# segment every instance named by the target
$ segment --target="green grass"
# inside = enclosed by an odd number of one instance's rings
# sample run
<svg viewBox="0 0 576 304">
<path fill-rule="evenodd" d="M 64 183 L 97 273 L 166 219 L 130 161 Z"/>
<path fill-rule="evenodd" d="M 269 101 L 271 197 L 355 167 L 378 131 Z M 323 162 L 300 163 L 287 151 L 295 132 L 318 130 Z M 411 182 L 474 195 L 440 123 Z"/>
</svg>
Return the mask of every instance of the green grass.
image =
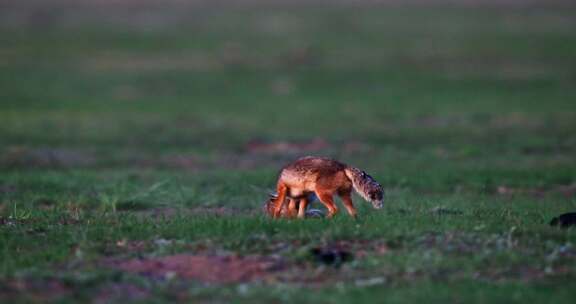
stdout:
<svg viewBox="0 0 576 304">
<path fill-rule="evenodd" d="M 574 295 L 576 236 L 574 229 L 560 230 L 547 226 L 553 216 L 575 210 L 576 156 L 576 113 L 574 9 L 542 8 L 368 7 L 280 8 L 189 10 L 190 18 L 161 19 L 160 25 L 143 23 L 135 12 L 102 24 L 95 21 L 96 12 L 70 9 L 86 19 L 56 15 L 60 22 L 16 27 L 0 21 L 0 300 L 77 302 L 112 293 L 111 301 L 137 300 L 125 294 L 113 295 L 113 286 L 133 285 L 147 292 L 145 301 L 242 302 L 478 302 L 570 302 Z M 273 221 L 260 214 L 261 207 L 281 165 L 304 154 L 328 155 L 364 169 L 384 185 L 387 192 L 385 209 L 376 212 L 356 196 L 360 217 L 355 222 L 342 211 L 335 220 Z M 157 280 L 101 266 L 104 260 L 163 256 L 175 253 L 202 254 L 202 247 L 215 254 L 278 256 L 294 268 L 284 280 L 222 285 L 183 280 Z M 309 248 L 349 242 L 358 258 L 337 268 L 317 264 L 308 253 Z M 249 142 L 308 143 L 319 138 L 327 144 L 311 149 L 256 151 Z M 69 291 L 50 295 L 41 290 L 55 280 Z M 182 14 L 167 8 L 153 13 L 160 18 Z M 127 249 L 117 245 L 122 242 L 142 242 L 140 249 Z M 324 279 L 314 283 L 299 281 L 316 275 Z M 383 255 L 365 246 L 385 246 Z"/>
</svg>

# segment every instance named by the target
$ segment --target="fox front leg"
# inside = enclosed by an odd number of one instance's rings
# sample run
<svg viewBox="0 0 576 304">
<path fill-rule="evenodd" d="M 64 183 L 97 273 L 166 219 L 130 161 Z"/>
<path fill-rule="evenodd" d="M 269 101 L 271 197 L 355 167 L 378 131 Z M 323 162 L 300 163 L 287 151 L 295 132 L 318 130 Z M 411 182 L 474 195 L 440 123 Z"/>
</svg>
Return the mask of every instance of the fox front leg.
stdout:
<svg viewBox="0 0 576 304">
<path fill-rule="evenodd" d="M 297 210 L 297 204 L 295 199 L 291 198 L 289 198 L 289 201 L 287 215 L 288 218 L 294 218 L 296 217 L 299 210 Z"/>
<path fill-rule="evenodd" d="M 276 199 L 275 202 L 273 213 L 273 218 L 280 218 L 282 209 L 285 203 L 286 195 L 288 188 L 286 185 L 279 183 L 277 187 L 277 192 L 278 194 Z"/>
<path fill-rule="evenodd" d="M 298 213 L 297 217 L 300 219 L 304 219 L 306 215 L 306 209 L 308 204 L 308 200 L 306 198 L 302 198 L 301 200 L 300 198 Z"/>
</svg>

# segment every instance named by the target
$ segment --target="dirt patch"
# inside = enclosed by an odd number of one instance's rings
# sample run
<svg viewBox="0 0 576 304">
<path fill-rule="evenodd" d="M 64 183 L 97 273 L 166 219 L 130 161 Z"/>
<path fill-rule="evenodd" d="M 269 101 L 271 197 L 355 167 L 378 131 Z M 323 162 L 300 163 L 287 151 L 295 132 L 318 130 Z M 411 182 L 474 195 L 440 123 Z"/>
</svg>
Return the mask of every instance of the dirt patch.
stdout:
<svg viewBox="0 0 576 304">
<path fill-rule="evenodd" d="M 320 286 L 345 279 L 340 271 L 340 267 L 351 261 L 369 256 L 388 254 L 390 249 L 386 243 L 372 240 L 359 240 L 357 241 L 337 241 L 310 247 L 297 241 L 290 243 L 282 242 L 272 244 L 264 250 L 268 253 L 264 255 L 252 255 L 224 254 L 215 251 L 212 244 L 196 244 L 193 249 L 189 246 L 189 252 L 169 256 L 125 259 L 121 258 L 113 258 L 102 262 L 102 266 L 138 275 L 151 280 L 170 280 L 176 278 L 183 280 L 190 280 L 208 284 L 228 284 L 245 283 L 255 281 L 269 283 L 280 282 L 300 284 L 304 282 L 308 286 Z M 306 249 L 295 259 L 286 258 L 284 254 L 289 252 L 292 257 L 299 247 Z M 130 241 L 119 241 L 118 246 L 130 246 Z M 155 243 L 162 242 L 170 242 L 167 240 L 156 240 Z"/>
<path fill-rule="evenodd" d="M 287 267 L 286 263 L 277 258 L 257 256 L 220 256 L 179 254 L 170 256 L 156 258 L 136 259 L 112 262 L 110 266 L 126 272 L 159 278 L 169 279 L 175 277 L 183 279 L 189 279 L 214 284 L 225 284 L 252 281 L 255 280 L 263 280 L 272 276 L 277 272 Z"/>
<path fill-rule="evenodd" d="M 108 284 L 102 287 L 92 302 L 97 304 L 102 303 L 116 303 L 122 301 L 140 301 L 144 300 L 150 296 L 150 292 L 142 287 L 137 286 L 133 284 L 125 283 L 118 283 L 114 284 Z"/>
<path fill-rule="evenodd" d="M 27 303 L 37 303 L 56 302 L 60 301 L 68 296 L 73 295 L 75 291 L 73 287 L 59 279 L 53 278 L 38 278 L 27 277 L 23 278 L 12 279 L 5 281 L 0 281 L 0 302 L 4 302 L 21 301 Z M 150 292 L 143 288 L 133 284 L 127 283 L 107 283 L 97 289 L 97 291 L 93 299 L 93 303 L 115 303 L 121 301 L 133 301 L 144 300 L 150 296 Z"/>
<path fill-rule="evenodd" d="M 24 302 L 31 303 L 36 303 L 56 301 L 70 292 L 70 288 L 60 281 L 55 279 L 31 278 L 20 278 L 4 281 L 0 281 L 0 302 L 9 302 L 14 299 L 25 300 Z"/>
</svg>

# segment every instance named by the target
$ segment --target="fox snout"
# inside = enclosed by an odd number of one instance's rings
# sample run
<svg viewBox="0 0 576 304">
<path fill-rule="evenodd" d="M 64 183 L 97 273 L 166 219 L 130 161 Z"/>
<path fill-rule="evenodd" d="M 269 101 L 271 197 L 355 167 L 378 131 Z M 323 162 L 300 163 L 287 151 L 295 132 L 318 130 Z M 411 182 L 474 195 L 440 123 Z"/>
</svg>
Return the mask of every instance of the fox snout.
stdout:
<svg viewBox="0 0 576 304">
<path fill-rule="evenodd" d="M 375 209 L 381 209 L 383 206 L 384 195 L 384 191 L 381 189 L 376 190 L 378 191 L 373 191 L 369 193 L 369 197 L 372 204 Z M 382 186 L 377 185 L 380 187 Z"/>
<path fill-rule="evenodd" d="M 264 204 L 262 209 L 264 214 L 268 216 L 273 216 L 274 204 L 272 199 L 268 199 Z"/>
</svg>

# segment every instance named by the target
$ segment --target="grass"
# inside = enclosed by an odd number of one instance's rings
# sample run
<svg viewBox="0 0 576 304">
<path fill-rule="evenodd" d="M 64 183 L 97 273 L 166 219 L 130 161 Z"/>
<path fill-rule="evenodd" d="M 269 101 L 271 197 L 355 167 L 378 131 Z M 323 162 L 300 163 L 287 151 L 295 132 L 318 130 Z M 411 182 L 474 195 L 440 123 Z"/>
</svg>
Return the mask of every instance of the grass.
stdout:
<svg viewBox="0 0 576 304">
<path fill-rule="evenodd" d="M 146 23 L 141 10 L 128 14 L 119 9 L 99 20 L 101 12 L 79 8 L 64 10 L 41 25 L 14 26 L 0 21 L 0 291 L 0 300 L 26 302 L 53 301 L 119 301 L 286 302 L 416 302 L 569 302 L 574 296 L 576 237 L 573 229 L 561 230 L 547 226 L 553 216 L 575 210 L 575 112 L 573 8 L 486 7 L 481 9 L 457 7 L 367 7 L 220 9 L 160 9 L 153 14 L 162 22 Z M 355 221 L 342 212 L 335 220 L 273 221 L 259 214 L 268 189 L 272 189 L 278 169 L 286 162 L 305 154 L 328 155 L 366 170 L 387 188 L 386 208 L 377 212 L 356 197 L 361 216 Z M 191 280 L 159 279 L 115 270 L 107 261 L 162 257 L 176 253 L 278 257 L 290 267 L 275 278 L 222 285 Z M 343 246 L 357 257 L 338 268 L 316 263 L 308 251 L 316 246 Z M 255 149 L 252 142 L 264 142 L 264 150 Z"/>
</svg>

